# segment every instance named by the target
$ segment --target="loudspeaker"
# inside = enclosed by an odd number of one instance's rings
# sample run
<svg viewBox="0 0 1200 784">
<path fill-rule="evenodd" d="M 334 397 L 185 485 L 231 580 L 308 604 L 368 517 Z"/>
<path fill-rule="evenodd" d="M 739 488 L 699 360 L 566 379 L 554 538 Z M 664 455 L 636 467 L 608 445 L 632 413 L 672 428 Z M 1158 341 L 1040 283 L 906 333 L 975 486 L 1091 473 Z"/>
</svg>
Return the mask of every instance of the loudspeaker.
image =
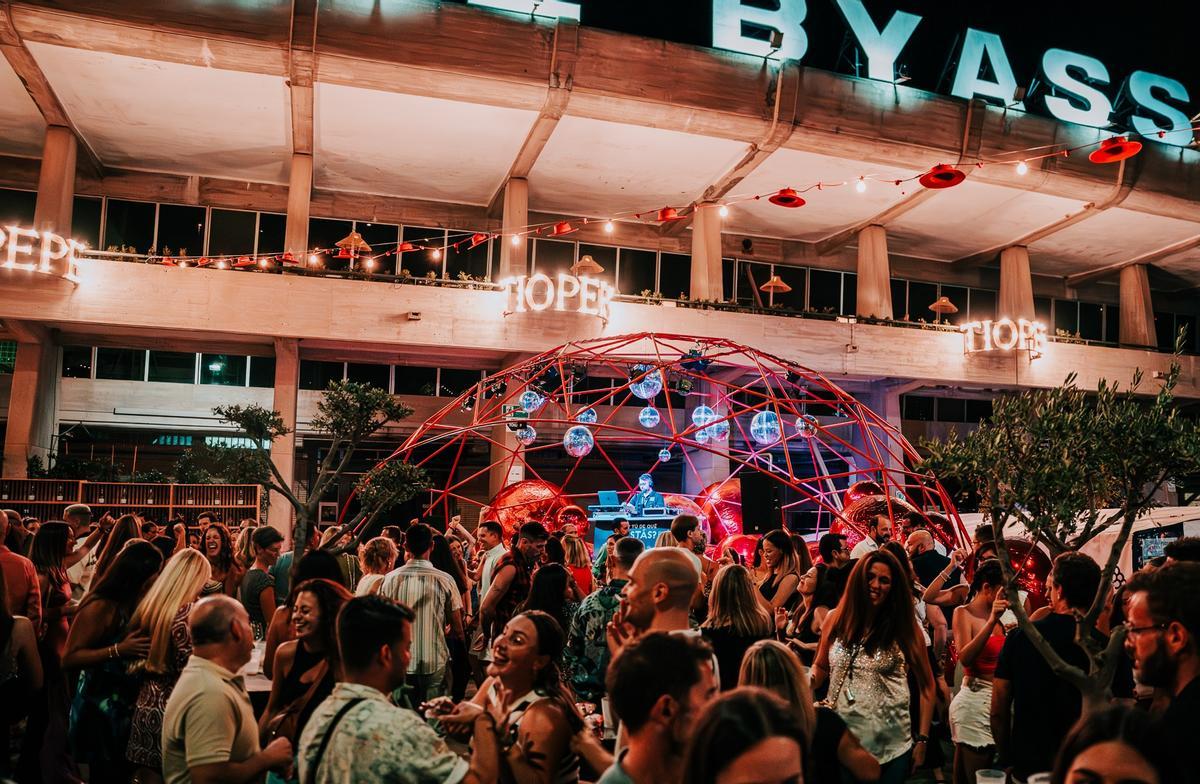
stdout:
<svg viewBox="0 0 1200 784">
<path fill-rule="evenodd" d="M 740 477 L 743 532 L 749 534 L 763 534 L 771 530 L 783 527 L 783 521 L 780 497 L 780 483 L 767 475 L 759 473 L 748 473 Z"/>
</svg>

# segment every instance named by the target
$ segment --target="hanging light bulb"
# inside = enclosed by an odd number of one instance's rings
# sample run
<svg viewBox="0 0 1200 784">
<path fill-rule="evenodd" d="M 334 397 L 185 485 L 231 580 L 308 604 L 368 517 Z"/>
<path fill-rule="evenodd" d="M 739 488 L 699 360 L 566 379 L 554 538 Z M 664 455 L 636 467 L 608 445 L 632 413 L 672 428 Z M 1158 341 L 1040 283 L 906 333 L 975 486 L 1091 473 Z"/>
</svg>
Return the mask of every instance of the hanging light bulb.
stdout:
<svg viewBox="0 0 1200 784">
<path fill-rule="evenodd" d="M 729 213 L 728 207 L 722 204 L 719 208 L 719 216 L 722 218 L 726 218 Z"/>
<path fill-rule="evenodd" d="M 315 254 L 311 254 L 309 257 L 309 265 L 314 266 L 318 264 L 318 256 Z"/>
<path fill-rule="evenodd" d="M 614 233 L 614 226 L 613 221 L 610 220 L 605 222 L 604 227 L 604 231 L 609 234 Z"/>
<path fill-rule="evenodd" d="M 436 261 L 441 259 L 442 255 L 442 251 L 438 248 L 431 249 L 431 258 Z"/>
<path fill-rule="evenodd" d="M 514 246 L 519 246 L 521 241 L 520 235 L 514 234 L 511 239 L 511 244 Z"/>
<path fill-rule="evenodd" d="M 867 189 L 864 177 L 860 176 L 855 184 L 855 188 L 858 193 L 864 193 Z"/>
<path fill-rule="evenodd" d="M 1016 171 L 1018 175 L 1026 175 L 1029 169 L 1027 163 L 1023 160 L 1017 164 Z"/>
</svg>

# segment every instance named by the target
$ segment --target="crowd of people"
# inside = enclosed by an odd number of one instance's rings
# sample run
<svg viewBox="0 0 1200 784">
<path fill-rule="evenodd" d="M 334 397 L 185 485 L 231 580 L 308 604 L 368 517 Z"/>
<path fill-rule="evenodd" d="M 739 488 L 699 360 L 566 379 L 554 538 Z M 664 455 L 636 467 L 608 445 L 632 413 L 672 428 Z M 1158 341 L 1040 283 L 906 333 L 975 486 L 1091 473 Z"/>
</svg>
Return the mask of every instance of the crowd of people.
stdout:
<svg viewBox="0 0 1200 784">
<path fill-rule="evenodd" d="M 1163 784 L 1200 781 L 1200 751 L 1189 743 L 1200 721 L 1200 540 L 1182 539 L 1109 594 L 1098 636 L 1123 631 L 1108 694 L 1084 696 L 1044 655 L 1047 646 L 1066 664 L 1087 667 L 1075 618 L 1088 611 L 1101 586 L 1101 568 L 1086 555 L 1068 552 L 1054 558 L 1042 605 L 1021 593 L 1038 639 L 1019 629 L 990 525 L 980 526 L 969 549 L 948 550 L 933 516 L 876 517 L 852 549 L 844 534 L 824 534 L 812 554 L 804 537 L 781 529 L 763 535 L 749 558 L 729 547 L 710 549 L 700 520 L 681 514 L 650 549 L 620 520 L 594 554 L 574 524 L 555 531 L 529 521 L 510 537 L 494 519 L 469 530 L 455 517 L 443 531 L 415 520 L 357 544 L 337 528 L 289 550 L 279 530 L 244 525 L 236 534 L 209 513 L 195 533 L 178 524 L 167 530 L 132 515 L 96 519 L 79 503 L 47 523 L 0 510 L 0 725 L 8 745 L 0 756 L 0 776 L 22 782 L 365 782 L 791 784 L 795 782 L 905 782 L 918 771 L 928 780 L 975 784 L 982 771 L 1004 770 L 1016 782 Z M 247 688 L 255 676 L 270 689 Z"/>
</svg>

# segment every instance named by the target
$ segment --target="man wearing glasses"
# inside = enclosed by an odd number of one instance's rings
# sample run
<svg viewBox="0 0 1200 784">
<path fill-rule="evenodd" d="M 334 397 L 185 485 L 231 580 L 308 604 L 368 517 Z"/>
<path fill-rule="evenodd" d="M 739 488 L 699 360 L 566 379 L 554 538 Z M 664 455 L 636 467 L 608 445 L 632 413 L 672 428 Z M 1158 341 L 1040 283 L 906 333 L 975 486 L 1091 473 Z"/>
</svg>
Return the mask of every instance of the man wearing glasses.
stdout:
<svg viewBox="0 0 1200 784">
<path fill-rule="evenodd" d="M 1184 763 L 1180 767 L 1188 784 L 1200 783 L 1200 753 L 1195 740 L 1200 737 L 1200 564 L 1179 562 L 1157 570 L 1140 572 L 1131 579 L 1126 590 L 1126 651 L 1132 657 L 1135 674 L 1141 684 L 1161 689 L 1170 696 L 1170 703 L 1161 716 L 1163 729 L 1171 741 L 1170 746 Z"/>
</svg>

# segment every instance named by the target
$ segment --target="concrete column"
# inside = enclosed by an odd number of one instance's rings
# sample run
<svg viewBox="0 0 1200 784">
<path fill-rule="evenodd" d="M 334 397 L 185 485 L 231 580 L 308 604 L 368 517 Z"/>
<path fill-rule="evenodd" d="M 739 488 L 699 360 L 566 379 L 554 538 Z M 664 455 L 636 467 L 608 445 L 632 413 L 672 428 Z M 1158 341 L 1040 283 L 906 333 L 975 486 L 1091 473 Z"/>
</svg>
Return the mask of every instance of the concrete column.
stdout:
<svg viewBox="0 0 1200 784">
<path fill-rule="evenodd" d="M 683 491 L 685 495 L 694 496 L 713 483 L 727 479 L 730 473 L 730 460 L 726 454 L 716 454 L 701 448 L 685 448 L 687 456 L 675 458 L 683 461 Z M 688 396 L 687 401 L 686 423 L 690 427 L 692 411 L 699 406 L 707 405 L 722 415 L 728 414 L 728 406 L 720 405 L 712 393 L 718 388 L 708 383 L 698 383 L 696 389 L 696 393 Z M 716 442 L 714 448 L 719 452 L 726 451 L 729 442 Z M 730 441 L 737 436 L 736 427 L 731 426 Z"/>
<path fill-rule="evenodd" d="M 507 235 L 524 230 L 528 223 L 528 181 L 523 178 L 510 178 L 505 185 L 503 205 L 502 232 Z M 503 237 L 500 242 L 500 263 L 494 279 L 499 280 L 509 277 L 517 277 L 528 273 L 528 240 L 526 235 L 522 234 L 514 245 L 510 236 Z"/>
<path fill-rule="evenodd" d="M 1015 320 L 1022 318 L 1032 320 L 1035 314 L 1028 248 L 1021 246 L 1014 246 L 1002 250 L 1000 257 L 1000 285 L 997 318 L 1009 318 Z"/>
<path fill-rule="evenodd" d="M 9 402 L 7 426 L 4 447 L 3 476 L 22 479 L 27 476 L 27 459 L 38 455 L 46 467 L 54 446 L 54 437 L 57 427 L 57 397 L 60 350 L 47 335 L 40 340 L 18 342 Z"/>
<path fill-rule="evenodd" d="M 293 338 L 275 338 L 275 372 L 273 408 L 280 414 L 284 424 L 292 430 L 289 434 L 275 439 L 271 448 L 271 458 L 286 483 L 294 489 L 294 475 L 296 440 L 295 430 L 297 423 L 297 395 L 299 375 L 298 340 Z M 268 523 L 280 531 L 290 543 L 294 511 L 290 503 L 278 493 L 271 492 L 269 496 Z"/>
<path fill-rule="evenodd" d="M 901 395 L 918 387 L 917 383 L 901 384 L 892 381 L 873 383 L 870 391 L 856 395 L 858 400 L 887 422 L 898 434 L 902 434 L 901 407 Z M 854 446 L 867 454 L 878 454 L 889 473 L 889 481 L 895 485 L 904 486 L 905 477 L 902 472 L 904 467 L 897 445 L 887 439 L 883 431 L 877 428 L 872 429 L 873 442 L 868 442 L 861 428 L 855 429 Z M 853 481 L 870 479 L 878 481 L 879 477 L 863 474 L 856 477 Z"/>
<path fill-rule="evenodd" d="M 710 204 L 699 205 L 694 213 L 692 231 L 690 300 L 724 301 L 725 297 L 723 289 L 721 219 L 717 208 Z"/>
<path fill-rule="evenodd" d="M 313 159 L 311 155 L 300 153 L 293 153 L 291 160 L 285 233 L 285 250 L 295 255 L 296 259 L 302 263 L 308 262 L 304 256 L 309 249 L 308 240 L 309 219 L 313 172 Z"/>
<path fill-rule="evenodd" d="M 38 231 L 50 231 L 66 237 L 71 234 L 77 147 L 76 137 L 70 129 L 62 126 L 48 126 L 46 130 L 39 179 L 34 222 Z"/>
<path fill-rule="evenodd" d="M 491 438 L 493 442 L 490 447 L 490 459 L 492 464 L 489 474 L 488 501 L 495 497 L 498 492 L 508 485 L 525 479 L 525 466 L 522 459 L 522 450 L 514 432 L 502 424 L 492 428 Z M 517 450 L 517 455 L 514 460 L 513 450 Z"/>
<path fill-rule="evenodd" d="M 1124 267 L 1120 270 L 1120 319 L 1119 340 L 1121 344 L 1137 346 L 1156 346 L 1157 342 L 1152 301 L 1148 278 L 1148 268 L 1146 264 L 1137 264 Z"/>
<path fill-rule="evenodd" d="M 871 225 L 862 229 L 858 236 L 857 275 L 857 296 L 856 315 L 884 319 L 893 319 L 893 313 L 890 280 L 890 268 L 887 245 L 887 235 L 883 226 Z"/>
</svg>

